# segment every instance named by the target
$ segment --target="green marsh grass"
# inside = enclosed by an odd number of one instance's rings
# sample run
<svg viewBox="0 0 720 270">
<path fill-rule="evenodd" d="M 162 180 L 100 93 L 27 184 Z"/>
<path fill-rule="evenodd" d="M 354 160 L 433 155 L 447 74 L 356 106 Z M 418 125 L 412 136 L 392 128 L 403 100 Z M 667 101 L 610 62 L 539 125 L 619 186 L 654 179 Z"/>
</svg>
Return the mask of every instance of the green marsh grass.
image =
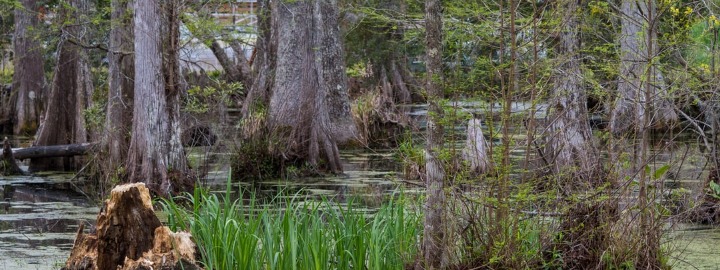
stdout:
<svg viewBox="0 0 720 270">
<path fill-rule="evenodd" d="M 404 197 L 401 191 L 399 196 L 394 196 L 373 214 L 368 214 L 352 203 L 342 205 L 327 199 L 310 202 L 303 202 L 290 199 L 275 199 L 266 204 L 261 204 L 257 198 L 230 200 L 231 191 L 228 185 L 224 195 L 211 194 L 199 188 L 192 194 L 186 194 L 183 199 L 189 201 L 188 205 L 182 205 L 174 200 L 165 200 L 161 203 L 168 216 L 168 225 L 174 230 L 185 230 L 191 232 L 199 248 L 201 261 L 207 269 L 223 270 L 231 269 L 403 269 L 415 260 L 418 253 L 418 243 L 422 230 L 422 217 L 416 210 L 417 202 Z"/>
</svg>

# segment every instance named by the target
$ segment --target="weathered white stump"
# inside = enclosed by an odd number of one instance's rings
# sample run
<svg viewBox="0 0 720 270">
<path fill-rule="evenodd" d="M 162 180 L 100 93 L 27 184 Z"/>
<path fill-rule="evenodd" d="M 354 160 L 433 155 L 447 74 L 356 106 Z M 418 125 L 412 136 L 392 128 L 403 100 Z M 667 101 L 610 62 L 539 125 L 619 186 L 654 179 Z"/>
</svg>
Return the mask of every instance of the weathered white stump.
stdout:
<svg viewBox="0 0 720 270">
<path fill-rule="evenodd" d="M 463 150 L 463 159 L 468 162 L 473 173 L 481 174 L 486 172 L 489 166 L 488 147 L 482 131 L 480 119 L 472 119 L 468 121 L 467 136 L 465 147 Z"/>
</svg>

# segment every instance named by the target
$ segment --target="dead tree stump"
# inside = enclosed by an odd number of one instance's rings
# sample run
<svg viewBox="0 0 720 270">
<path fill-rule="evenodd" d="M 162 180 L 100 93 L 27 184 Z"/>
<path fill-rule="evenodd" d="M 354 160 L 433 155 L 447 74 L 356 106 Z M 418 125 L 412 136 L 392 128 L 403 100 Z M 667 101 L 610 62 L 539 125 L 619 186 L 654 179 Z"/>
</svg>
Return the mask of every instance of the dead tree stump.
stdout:
<svg viewBox="0 0 720 270">
<path fill-rule="evenodd" d="M 70 256 L 63 269 L 72 270 L 87 270 L 92 269 L 104 270 L 173 269 L 201 269 L 195 262 L 195 246 L 189 233 L 173 233 L 159 221 L 153 210 L 149 191 L 143 183 L 120 185 L 112 190 L 110 198 L 106 200 L 97 218 L 97 229 L 95 234 L 84 234 L 82 225 L 79 230 Z"/>
<path fill-rule="evenodd" d="M 467 128 L 467 137 L 464 150 L 463 151 L 463 159 L 468 162 L 470 169 L 473 173 L 480 174 L 487 172 L 490 163 L 487 151 L 489 150 L 481 128 L 481 121 L 478 119 L 470 119 Z"/>
<path fill-rule="evenodd" d="M 2 159 L 0 162 L 0 175 L 19 175 L 23 173 L 17 164 L 12 151 L 11 146 L 7 137 L 5 137 L 3 144 Z"/>
</svg>

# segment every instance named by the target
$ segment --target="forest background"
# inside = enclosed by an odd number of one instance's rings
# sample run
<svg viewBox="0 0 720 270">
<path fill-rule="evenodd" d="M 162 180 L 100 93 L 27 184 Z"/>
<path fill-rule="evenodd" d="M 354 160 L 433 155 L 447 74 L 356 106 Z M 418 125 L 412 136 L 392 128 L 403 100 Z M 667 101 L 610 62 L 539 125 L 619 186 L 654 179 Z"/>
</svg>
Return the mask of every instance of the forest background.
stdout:
<svg viewBox="0 0 720 270">
<path fill-rule="evenodd" d="M 719 3 L 714 1 L 646 0 L 591 1 L 585 0 L 539 1 L 392 1 L 256 1 L 252 4 L 223 1 L 104 1 L 74 0 L 68 1 L 0 0 L 1 64 L 0 126 L 3 134 L 34 136 L 33 147 L 90 143 L 92 156 L 33 157 L 29 162 L 29 171 L 64 170 L 79 171 L 91 178 L 100 194 L 120 182 L 145 182 L 156 195 L 168 196 L 192 189 L 204 170 L 189 165 L 185 148 L 232 140 L 234 180 L 343 173 L 340 149 L 394 147 L 405 167 L 403 179 L 420 179 L 427 190 L 422 208 L 424 228 L 414 265 L 433 267 L 465 266 L 508 267 L 563 266 L 569 268 L 598 268 L 632 266 L 639 269 L 665 268 L 668 260 L 659 241 L 669 218 L 711 223 L 718 221 L 717 201 L 720 196 L 718 144 L 718 57 Z M 697 141 L 707 162 L 701 185 L 692 191 L 663 188 L 674 170 L 680 171 L 684 157 L 662 165 L 653 164 L 657 148 L 674 149 L 687 134 Z M 222 68 L 214 71 L 181 55 L 191 46 L 207 46 Z M 427 121 L 416 124 L 407 117 L 403 104 L 428 103 Z M 526 226 L 539 226 L 537 256 L 519 255 L 527 246 Z M 243 22 L 218 15 L 229 8 L 245 9 L 253 15 Z M 458 106 L 460 100 L 476 102 L 483 113 L 470 112 Z M 414 130 L 424 130 L 423 143 L 406 135 Z M 7 173 L 18 173 L 6 158 L 3 163 Z M 528 105 L 520 114 L 514 104 L 521 102 Z M 516 149 L 524 149 L 524 157 L 512 157 Z M 544 217 L 559 217 L 548 225 Z M 228 116 L 236 110 L 240 116 L 236 119 Z"/>
</svg>

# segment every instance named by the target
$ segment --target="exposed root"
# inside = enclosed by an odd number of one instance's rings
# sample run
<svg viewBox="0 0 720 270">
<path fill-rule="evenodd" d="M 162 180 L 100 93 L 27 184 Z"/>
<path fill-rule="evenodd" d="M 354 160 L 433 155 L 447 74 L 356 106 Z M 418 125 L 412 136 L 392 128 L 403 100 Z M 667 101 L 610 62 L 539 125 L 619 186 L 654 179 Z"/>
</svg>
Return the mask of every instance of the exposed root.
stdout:
<svg viewBox="0 0 720 270">
<path fill-rule="evenodd" d="M 380 83 L 372 90 L 367 91 L 355 99 L 353 106 L 353 117 L 360 133 L 358 137 L 363 144 L 369 147 L 396 147 L 402 134 L 410 125 L 410 118 L 396 106 L 393 97 L 395 96 L 386 71 L 382 68 Z"/>
</svg>

